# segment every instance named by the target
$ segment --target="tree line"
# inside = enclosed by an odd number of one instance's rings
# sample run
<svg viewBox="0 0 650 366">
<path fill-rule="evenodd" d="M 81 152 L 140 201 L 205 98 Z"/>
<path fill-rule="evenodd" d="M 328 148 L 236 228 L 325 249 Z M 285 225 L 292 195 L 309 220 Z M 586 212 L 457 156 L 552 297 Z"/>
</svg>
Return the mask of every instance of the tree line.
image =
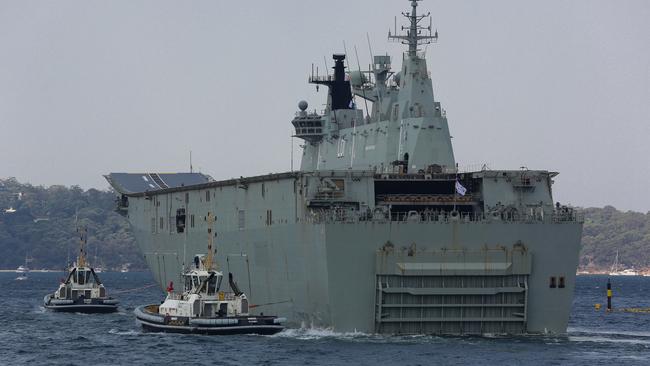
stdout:
<svg viewBox="0 0 650 366">
<path fill-rule="evenodd" d="M 118 269 L 127 263 L 134 270 L 147 268 L 138 250 L 126 219 L 115 211 L 115 192 L 92 189 L 84 190 L 77 186 L 68 187 L 57 185 L 46 187 L 22 183 L 13 178 L 0 180 L 0 254 L 0 269 L 12 269 L 24 263 L 26 257 L 30 259 L 28 266 L 32 268 L 62 269 L 76 257 L 78 249 L 77 226 L 86 226 L 88 233 L 88 258 L 92 265 L 110 269 Z M 608 271 L 618 250 L 621 268 L 650 269 L 650 213 L 622 212 L 611 206 L 583 209 L 585 219 L 579 268 L 594 271 Z"/>
</svg>

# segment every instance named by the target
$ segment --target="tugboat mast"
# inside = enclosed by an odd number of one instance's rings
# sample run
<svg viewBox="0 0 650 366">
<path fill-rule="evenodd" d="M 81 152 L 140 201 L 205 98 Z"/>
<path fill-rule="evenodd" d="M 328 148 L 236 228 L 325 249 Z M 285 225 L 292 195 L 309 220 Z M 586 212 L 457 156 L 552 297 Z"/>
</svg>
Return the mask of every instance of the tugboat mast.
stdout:
<svg viewBox="0 0 650 366">
<path fill-rule="evenodd" d="M 87 241 L 86 229 L 83 227 L 78 227 L 77 232 L 79 233 L 80 245 L 79 255 L 77 261 L 77 266 L 80 267 L 85 267 L 86 265 L 85 250 L 86 239 Z"/>
<path fill-rule="evenodd" d="M 430 17 L 430 13 L 423 15 L 417 15 L 417 2 L 422 0 L 411 0 L 412 9 L 410 14 L 405 12 L 401 13 L 409 20 L 410 24 L 409 27 L 402 26 L 400 30 L 407 30 L 406 35 L 398 35 L 396 25 L 395 26 L 394 35 L 389 30 L 388 38 L 389 40 L 398 41 L 409 46 L 408 53 L 409 57 L 416 57 L 419 45 L 429 44 L 437 41 L 438 37 L 437 30 L 432 36 L 431 29 L 432 31 L 431 20 L 428 27 L 426 27 L 419 25 L 420 21 L 425 18 Z M 428 34 L 422 34 L 422 30 L 428 31 Z"/>
</svg>

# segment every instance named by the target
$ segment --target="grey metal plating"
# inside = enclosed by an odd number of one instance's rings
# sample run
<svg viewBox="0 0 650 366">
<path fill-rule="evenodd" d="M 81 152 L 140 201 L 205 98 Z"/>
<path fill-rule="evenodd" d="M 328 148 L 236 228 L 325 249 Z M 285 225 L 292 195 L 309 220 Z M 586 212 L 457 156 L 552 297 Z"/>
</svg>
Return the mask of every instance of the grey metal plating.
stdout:
<svg viewBox="0 0 650 366">
<path fill-rule="evenodd" d="M 293 122 L 296 137 L 304 140 L 301 171 L 219 181 L 202 174 L 156 175 L 157 189 L 136 192 L 134 182 L 151 180 L 151 174 L 111 174 L 106 177 L 119 194 L 118 209 L 131 223 L 136 241 L 157 281 L 163 286 L 178 279 L 182 267 L 190 263 L 191 255 L 204 251 L 206 227 L 204 217 L 210 212 L 217 216 L 217 262 L 235 274 L 252 303 L 263 305 L 253 309 L 286 317 L 290 324 L 330 327 L 336 330 L 388 333 L 482 334 L 565 333 L 573 295 L 583 218 L 577 210 L 553 202 L 551 186 L 557 173 L 545 170 L 492 170 L 487 167 L 463 170 L 456 166 L 445 111 L 433 95 L 432 83 L 420 45 L 436 41 L 438 33 L 422 23 L 428 18 L 417 13 L 417 2 L 412 0 L 407 34 L 390 33 L 390 38 L 407 44 L 400 73 L 392 73 L 390 56 L 374 56 L 371 70 L 345 71 L 345 55 L 334 55 L 334 75 L 312 75 L 309 82 L 329 88 L 327 106 L 322 113 L 308 111 L 307 103 L 301 102 Z M 356 107 L 358 97 L 372 103 L 368 115 Z M 465 190 L 458 194 L 456 183 Z"/>
</svg>

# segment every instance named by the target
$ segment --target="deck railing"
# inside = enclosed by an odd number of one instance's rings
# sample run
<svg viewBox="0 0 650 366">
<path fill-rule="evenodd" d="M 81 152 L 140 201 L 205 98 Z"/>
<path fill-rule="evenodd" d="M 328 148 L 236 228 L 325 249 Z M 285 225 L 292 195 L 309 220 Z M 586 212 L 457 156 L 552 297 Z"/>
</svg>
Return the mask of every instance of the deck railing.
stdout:
<svg viewBox="0 0 650 366">
<path fill-rule="evenodd" d="M 313 223 L 356 223 L 360 222 L 393 223 L 441 223 L 445 224 L 452 223 L 532 223 L 584 223 L 584 214 L 576 209 L 556 210 L 550 214 L 505 212 L 499 213 L 479 213 L 414 211 L 404 212 L 370 212 L 364 213 L 354 210 L 331 208 L 333 209 L 325 209 L 313 210 L 306 220 Z"/>
</svg>

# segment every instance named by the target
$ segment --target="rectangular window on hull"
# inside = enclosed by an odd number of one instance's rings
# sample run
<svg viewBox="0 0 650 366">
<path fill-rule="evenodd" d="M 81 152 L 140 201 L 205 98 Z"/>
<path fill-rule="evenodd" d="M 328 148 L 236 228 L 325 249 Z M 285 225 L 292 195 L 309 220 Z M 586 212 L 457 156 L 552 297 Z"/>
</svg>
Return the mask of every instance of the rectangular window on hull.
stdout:
<svg viewBox="0 0 650 366">
<path fill-rule="evenodd" d="M 206 202 L 210 202 L 210 192 L 209 190 L 205 192 L 206 194 Z"/>
<path fill-rule="evenodd" d="M 238 213 L 238 226 L 239 230 L 243 230 L 245 227 L 245 211 L 243 210 L 239 210 Z"/>
<path fill-rule="evenodd" d="M 193 229 L 195 226 L 195 216 L 193 213 L 190 218 L 190 225 Z"/>
<path fill-rule="evenodd" d="M 552 288 L 556 288 L 557 286 L 556 281 L 556 277 L 552 276 L 553 277 L 550 277 L 549 287 Z"/>
<path fill-rule="evenodd" d="M 267 226 L 268 226 L 272 225 L 273 221 L 272 220 L 272 210 L 267 210 L 266 213 L 266 222 L 265 222 Z"/>
<path fill-rule="evenodd" d="M 186 221 L 186 215 L 184 207 L 183 208 L 177 209 L 175 220 L 176 220 L 176 227 L 177 233 L 182 233 L 185 231 Z"/>
<path fill-rule="evenodd" d="M 564 276 L 560 276 L 559 279 L 558 288 L 565 288 L 565 278 Z"/>
</svg>

